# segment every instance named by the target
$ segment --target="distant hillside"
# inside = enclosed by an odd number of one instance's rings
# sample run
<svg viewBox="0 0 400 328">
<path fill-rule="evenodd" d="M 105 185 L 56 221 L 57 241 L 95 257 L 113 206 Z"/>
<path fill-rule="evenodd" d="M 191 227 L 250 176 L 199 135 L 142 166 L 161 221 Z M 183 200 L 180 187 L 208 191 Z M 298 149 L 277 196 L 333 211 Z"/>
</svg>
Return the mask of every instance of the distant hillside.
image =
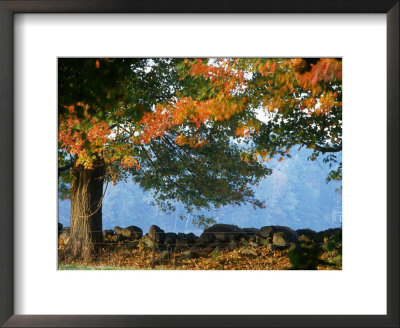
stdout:
<svg viewBox="0 0 400 328">
<path fill-rule="evenodd" d="M 259 228 L 266 225 L 281 225 L 288 226 L 293 229 L 308 228 L 318 231 L 341 226 L 341 214 L 342 210 L 341 195 L 337 190 L 342 184 L 338 182 L 331 182 L 327 184 L 325 180 L 330 170 L 323 162 L 321 158 L 316 161 L 308 161 L 307 157 L 312 153 L 308 150 L 304 149 L 299 151 L 291 151 L 292 157 L 281 162 L 273 161 L 267 164 L 273 169 L 273 174 L 263 179 L 259 185 L 254 187 L 257 199 L 265 201 L 266 209 L 254 209 L 250 206 L 246 205 L 238 207 L 227 206 L 211 212 L 203 211 L 197 213 L 213 217 L 219 223 L 227 223 L 245 227 L 254 227 Z M 149 192 L 144 192 L 132 182 L 128 181 L 127 183 L 121 182 L 114 186 L 109 185 L 104 199 L 103 210 L 103 229 L 112 229 L 115 225 L 123 226 L 136 225 L 147 231 L 152 224 L 156 224 L 166 231 L 183 232 L 193 232 L 199 235 L 203 229 L 195 226 L 191 223 L 191 218 L 180 220 L 180 215 L 187 216 L 183 207 L 178 205 L 177 211 L 169 215 L 162 212 L 156 207 L 151 205 L 153 198 Z M 59 221 L 65 226 L 69 226 L 70 201 L 59 201 Z"/>
</svg>

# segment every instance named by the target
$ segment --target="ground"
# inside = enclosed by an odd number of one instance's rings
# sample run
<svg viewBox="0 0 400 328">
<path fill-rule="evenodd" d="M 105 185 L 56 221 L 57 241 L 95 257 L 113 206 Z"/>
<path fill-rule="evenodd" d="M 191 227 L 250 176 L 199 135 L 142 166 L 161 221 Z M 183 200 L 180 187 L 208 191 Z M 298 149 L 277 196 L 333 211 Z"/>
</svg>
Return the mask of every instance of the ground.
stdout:
<svg viewBox="0 0 400 328">
<path fill-rule="evenodd" d="M 253 248 L 243 247 L 231 250 L 229 248 L 217 250 L 209 249 L 200 249 L 190 253 L 188 249 L 184 250 L 167 252 L 157 251 L 154 252 L 150 249 L 139 247 L 132 247 L 128 245 L 120 244 L 112 247 L 106 245 L 98 250 L 97 257 L 90 262 L 77 260 L 66 257 L 66 249 L 64 245 L 60 245 L 59 250 L 59 269 L 66 270 L 90 270 L 94 269 L 101 270 L 144 270 L 148 269 L 163 270 L 291 270 L 291 265 L 286 255 L 289 249 L 273 249 L 267 246 L 261 246 Z M 341 270 L 341 264 L 333 265 L 320 265 L 316 267 L 320 270 Z M 329 252 L 324 252 L 321 258 L 332 263 L 334 259 Z M 185 255 L 192 258 L 184 259 Z"/>
</svg>

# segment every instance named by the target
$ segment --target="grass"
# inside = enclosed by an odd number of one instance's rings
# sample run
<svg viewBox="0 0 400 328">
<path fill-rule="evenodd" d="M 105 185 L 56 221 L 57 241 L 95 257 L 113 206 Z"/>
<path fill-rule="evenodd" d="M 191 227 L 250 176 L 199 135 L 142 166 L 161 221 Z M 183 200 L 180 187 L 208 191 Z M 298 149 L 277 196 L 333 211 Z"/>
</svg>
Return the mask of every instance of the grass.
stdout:
<svg viewBox="0 0 400 328">
<path fill-rule="evenodd" d="M 134 268 L 124 267 L 120 267 L 102 266 L 103 265 L 97 266 L 92 266 L 77 264 L 59 264 L 58 269 L 61 270 L 131 270 Z"/>
<path fill-rule="evenodd" d="M 92 266 L 80 264 L 59 264 L 58 269 L 59 270 L 151 270 L 151 268 L 138 268 L 132 267 L 112 266 L 97 265 Z M 159 266 L 154 269 L 155 270 L 171 270 L 171 268 L 166 266 Z"/>
</svg>

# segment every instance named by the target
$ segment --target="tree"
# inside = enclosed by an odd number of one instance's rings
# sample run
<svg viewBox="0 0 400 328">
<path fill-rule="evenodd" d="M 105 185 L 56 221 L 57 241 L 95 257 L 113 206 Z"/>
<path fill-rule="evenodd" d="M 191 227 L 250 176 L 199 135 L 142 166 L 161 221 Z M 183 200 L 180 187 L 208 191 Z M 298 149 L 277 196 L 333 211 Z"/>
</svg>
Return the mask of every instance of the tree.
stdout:
<svg viewBox="0 0 400 328">
<path fill-rule="evenodd" d="M 131 175 L 144 189 L 154 190 L 157 202 L 164 210 L 173 210 L 171 199 L 183 202 L 188 210 L 223 206 L 227 204 L 239 204 L 249 202 L 258 207 L 264 206 L 256 200 L 249 185 L 257 183 L 262 176 L 269 174 L 270 170 L 255 161 L 249 162 L 240 161 L 241 148 L 231 140 L 235 135 L 230 125 L 222 120 L 214 124 L 202 124 L 207 120 L 195 121 L 184 118 L 167 126 L 163 120 L 152 121 L 152 112 L 161 115 L 173 106 L 179 108 L 181 99 L 176 98 L 185 89 L 193 100 L 198 102 L 198 93 L 205 81 L 194 82 L 181 79 L 176 67 L 183 60 L 165 59 L 60 59 L 59 64 L 59 173 L 62 193 L 68 191 L 71 202 L 71 231 L 70 246 L 73 255 L 90 258 L 94 249 L 94 244 L 102 238 L 102 205 L 103 183 L 110 181 L 114 183 Z M 201 139 L 193 143 L 194 138 L 190 138 L 190 133 Z M 69 191 L 62 182 L 70 183 Z M 239 103 L 243 100 L 231 98 Z M 232 118 L 232 123 L 238 119 Z"/>
<path fill-rule="evenodd" d="M 267 161 L 275 156 L 279 156 L 281 160 L 290 156 L 289 150 L 296 145 L 313 149 L 310 159 L 314 160 L 321 155 L 325 155 L 324 162 L 332 164 L 336 163 L 335 153 L 342 151 L 342 70 L 341 59 L 329 58 L 279 58 L 271 59 L 249 58 L 240 59 L 219 59 L 220 66 L 229 65 L 229 69 L 215 69 L 215 63 L 209 65 L 198 59 L 194 60 L 185 70 L 188 75 L 204 76 L 213 81 L 222 78 L 225 83 L 225 88 L 231 92 L 234 88 L 236 95 L 246 99 L 246 105 L 242 109 L 246 114 L 241 116 L 241 120 L 237 129 L 237 135 L 252 141 L 253 144 L 246 157 L 258 157 Z M 341 162 L 336 170 L 332 170 L 326 180 L 341 180 Z M 266 115 L 267 122 L 262 122 L 258 119 L 260 114 Z"/>
<path fill-rule="evenodd" d="M 185 93 L 180 94 L 181 98 L 173 106 L 163 107 L 151 113 L 147 121 L 151 127 L 153 122 L 161 123 L 166 130 L 188 118 L 199 126 L 201 122 L 226 120 L 236 116 L 237 119 L 231 127 L 236 127 L 236 137 L 243 137 L 242 141 L 249 146 L 244 155 L 245 160 L 252 158 L 269 161 L 272 157 L 279 156 L 281 161 L 290 156 L 289 150 L 296 145 L 313 149 L 310 159 L 314 160 L 321 155 L 325 155 L 324 161 L 331 166 L 337 162 L 335 153 L 342 151 L 342 70 L 341 59 L 329 58 L 281 58 L 269 59 L 251 58 L 221 59 L 188 59 L 179 64 L 179 73 L 182 79 L 188 80 L 188 85 L 193 85 L 189 81 L 202 79 L 202 85 L 195 84 L 197 91 L 197 100 L 193 99 Z M 331 171 L 326 180 L 341 180 L 341 162 L 337 169 Z M 266 116 L 267 122 L 260 121 L 259 117 L 262 113 Z M 202 141 L 198 138 L 191 138 L 193 145 Z M 161 135 L 153 132 L 150 136 Z"/>
<path fill-rule="evenodd" d="M 164 210 L 173 210 L 172 200 L 179 200 L 189 210 L 250 202 L 255 206 L 262 207 L 262 203 L 256 200 L 250 187 L 271 171 L 262 163 L 274 156 L 289 157 L 289 149 L 296 145 L 305 146 L 314 150 L 311 160 L 322 154 L 341 151 L 341 61 L 334 59 L 134 59 L 59 59 L 59 169 L 61 181 L 70 182 L 71 212 L 71 243 L 73 253 L 89 257 L 95 242 L 101 238 L 101 222 L 101 202 L 104 181 L 116 182 L 131 175 L 142 188 L 154 191 L 156 200 Z M 263 110 L 269 121 L 261 122 L 258 117 Z M 341 179 L 340 169 L 327 177 Z M 335 156 L 331 155 L 324 158 L 328 162 L 335 162 Z"/>
</svg>

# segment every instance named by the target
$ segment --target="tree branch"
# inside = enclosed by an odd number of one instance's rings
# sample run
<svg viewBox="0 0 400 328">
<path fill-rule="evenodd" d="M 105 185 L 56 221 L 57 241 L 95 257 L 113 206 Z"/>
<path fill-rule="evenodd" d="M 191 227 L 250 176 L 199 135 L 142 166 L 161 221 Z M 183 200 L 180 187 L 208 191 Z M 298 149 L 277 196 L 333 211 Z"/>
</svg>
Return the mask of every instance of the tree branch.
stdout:
<svg viewBox="0 0 400 328">
<path fill-rule="evenodd" d="M 58 175 L 59 177 L 61 173 L 70 169 L 73 167 L 73 163 L 70 163 L 66 165 L 58 168 Z"/>
<path fill-rule="evenodd" d="M 317 150 L 323 153 L 332 152 L 338 152 L 342 151 L 342 147 L 341 146 L 335 147 L 328 147 L 320 146 L 316 144 L 315 145 L 315 150 Z"/>
</svg>

